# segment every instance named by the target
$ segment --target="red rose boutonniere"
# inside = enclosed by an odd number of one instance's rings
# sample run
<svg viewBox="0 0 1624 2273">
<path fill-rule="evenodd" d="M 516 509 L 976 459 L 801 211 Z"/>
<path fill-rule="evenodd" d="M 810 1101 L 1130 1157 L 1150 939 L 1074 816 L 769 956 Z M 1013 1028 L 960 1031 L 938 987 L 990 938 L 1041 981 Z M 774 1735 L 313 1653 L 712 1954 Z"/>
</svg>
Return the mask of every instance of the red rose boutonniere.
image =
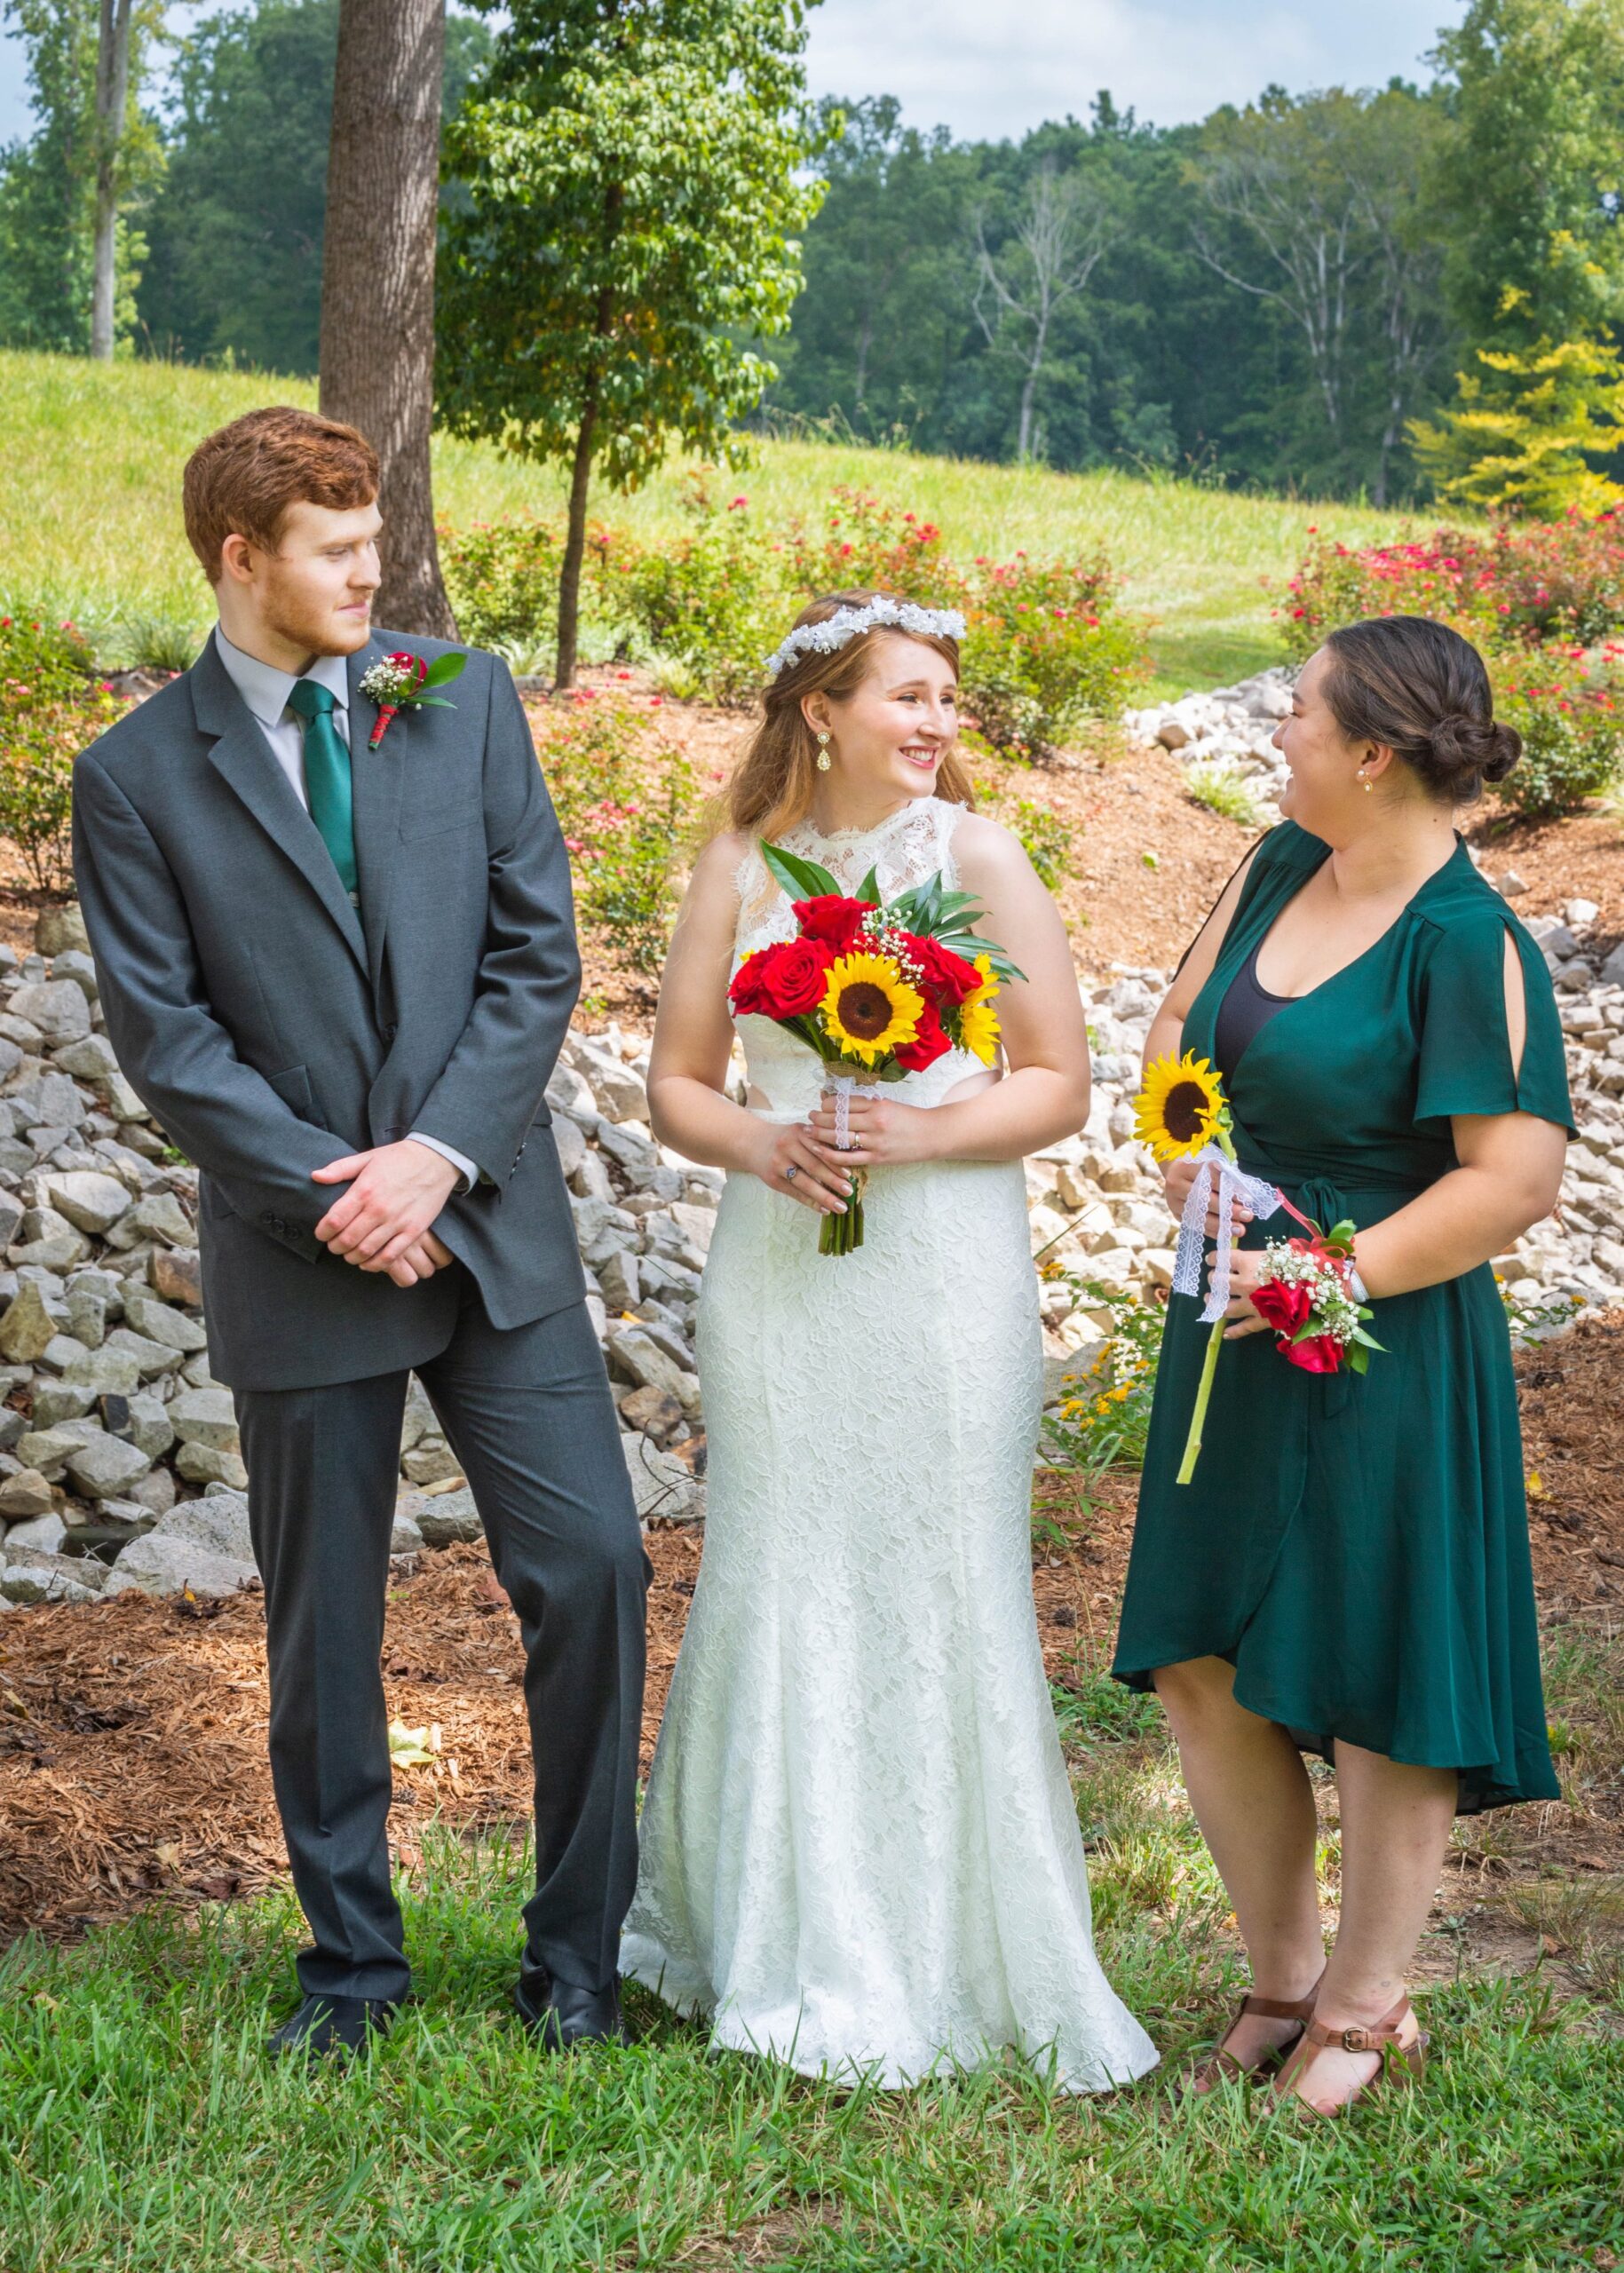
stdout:
<svg viewBox="0 0 1624 2273">
<path fill-rule="evenodd" d="M 468 657 L 461 652 L 442 655 L 431 666 L 422 657 L 400 650 L 369 667 L 360 680 L 360 692 L 379 706 L 378 716 L 367 744 L 369 750 L 376 748 L 400 709 L 425 707 L 455 707 L 431 691 L 455 679 L 462 671 Z"/>
</svg>

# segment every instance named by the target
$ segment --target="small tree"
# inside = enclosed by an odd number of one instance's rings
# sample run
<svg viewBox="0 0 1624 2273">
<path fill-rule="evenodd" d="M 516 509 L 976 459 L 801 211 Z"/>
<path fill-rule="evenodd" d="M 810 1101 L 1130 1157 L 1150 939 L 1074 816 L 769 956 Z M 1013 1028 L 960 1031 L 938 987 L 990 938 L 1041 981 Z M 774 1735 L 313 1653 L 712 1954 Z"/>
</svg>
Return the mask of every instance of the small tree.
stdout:
<svg viewBox="0 0 1624 2273">
<path fill-rule="evenodd" d="M 96 155 L 94 193 L 93 277 L 91 329 L 91 358 L 111 361 L 115 347 L 116 287 L 116 242 L 122 147 L 125 134 L 130 102 L 133 0 L 99 0 L 95 85 Z"/>
<path fill-rule="evenodd" d="M 754 406 L 776 370 L 749 342 L 783 331 L 800 279 L 796 233 L 812 215 L 821 190 L 800 173 L 818 139 L 801 61 L 805 36 L 801 0 L 517 0 L 489 67 L 447 136 L 447 162 L 466 195 L 445 229 L 437 377 L 440 413 L 452 432 L 571 465 L 567 534 L 558 598 L 557 685 L 575 681 L 580 578 L 593 464 L 619 489 L 636 487 L 659 463 L 673 435 L 689 448 L 731 456 L 733 423 Z"/>
<path fill-rule="evenodd" d="M 1593 513 L 1624 504 L 1624 488 L 1590 463 L 1593 457 L 1614 457 L 1624 449 L 1624 369 L 1617 346 L 1587 338 L 1541 342 L 1530 348 L 1477 351 L 1483 374 L 1460 373 L 1456 402 L 1432 422 L 1413 422 L 1410 431 L 1416 458 L 1447 501 L 1473 510 L 1552 520 L 1573 506 Z"/>
</svg>

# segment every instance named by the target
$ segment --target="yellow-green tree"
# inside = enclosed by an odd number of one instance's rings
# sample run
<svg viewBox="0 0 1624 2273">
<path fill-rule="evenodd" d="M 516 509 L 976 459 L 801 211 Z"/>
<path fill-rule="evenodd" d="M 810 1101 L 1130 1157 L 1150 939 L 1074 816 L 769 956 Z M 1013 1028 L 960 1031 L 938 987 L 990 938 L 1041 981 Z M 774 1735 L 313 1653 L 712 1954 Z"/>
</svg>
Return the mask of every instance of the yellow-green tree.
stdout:
<svg viewBox="0 0 1624 2273">
<path fill-rule="evenodd" d="M 1593 463 L 1624 451 L 1624 370 L 1618 348 L 1603 340 L 1579 338 L 1476 352 L 1481 372 L 1461 372 L 1455 403 L 1432 421 L 1414 421 L 1409 431 L 1417 460 L 1446 500 L 1466 508 L 1551 519 L 1573 506 L 1594 513 L 1624 503 L 1624 487 Z"/>
</svg>

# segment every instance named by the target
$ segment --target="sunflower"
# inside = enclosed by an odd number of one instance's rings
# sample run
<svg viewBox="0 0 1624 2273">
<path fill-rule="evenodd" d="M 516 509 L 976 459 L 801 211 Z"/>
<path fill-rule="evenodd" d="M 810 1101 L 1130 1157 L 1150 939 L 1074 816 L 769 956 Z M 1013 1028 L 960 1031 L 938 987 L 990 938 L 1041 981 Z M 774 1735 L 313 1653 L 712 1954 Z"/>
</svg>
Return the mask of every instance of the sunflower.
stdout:
<svg viewBox="0 0 1624 2273">
<path fill-rule="evenodd" d="M 1217 1076 L 1208 1060 L 1187 1051 L 1180 1061 L 1161 1057 L 1147 1069 L 1143 1088 L 1135 1100 L 1136 1136 L 1150 1146 L 1158 1162 L 1166 1164 L 1198 1152 L 1226 1127 L 1227 1109 Z"/>
<path fill-rule="evenodd" d="M 986 954 L 977 955 L 973 964 L 982 983 L 960 1006 L 960 1046 L 991 1067 L 996 1060 L 1001 1031 L 1000 1021 L 991 1005 L 999 987 Z"/>
<path fill-rule="evenodd" d="M 923 996 L 902 978 L 896 962 L 887 956 L 860 951 L 843 955 L 831 965 L 820 1014 L 826 1032 L 839 1045 L 843 1055 L 860 1058 L 867 1065 L 915 1040 L 917 1022 L 925 1009 Z"/>
</svg>

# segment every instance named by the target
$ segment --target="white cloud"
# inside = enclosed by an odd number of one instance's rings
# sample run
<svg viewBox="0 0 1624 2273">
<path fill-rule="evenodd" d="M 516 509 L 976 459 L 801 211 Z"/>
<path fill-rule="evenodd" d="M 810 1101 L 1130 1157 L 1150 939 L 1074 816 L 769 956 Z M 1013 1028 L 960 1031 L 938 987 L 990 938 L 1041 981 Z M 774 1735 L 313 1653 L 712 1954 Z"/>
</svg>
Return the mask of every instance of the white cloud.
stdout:
<svg viewBox="0 0 1624 2273">
<path fill-rule="evenodd" d="M 897 94 L 912 124 L 947 123 L 963 137 L 1017 136 L 1049 117 L 1083 115 L 1102 86 L 1145 120 L 1163 125 L 1202 117 L 1221 101 L 1246 102 L 1273 80 L 1296 91 L 1315 86 L 1381 84 L 1395 73 L 1425 77 L 1421 61 L 1442 21 L 1458 20 L 1465 0 L 1364 0 L 1357 9 L 1340 4 L 1244 4 L 1239 0 L 823 0 L 810 17 L 809 75 L 818 94 Z"/>
</svg>

